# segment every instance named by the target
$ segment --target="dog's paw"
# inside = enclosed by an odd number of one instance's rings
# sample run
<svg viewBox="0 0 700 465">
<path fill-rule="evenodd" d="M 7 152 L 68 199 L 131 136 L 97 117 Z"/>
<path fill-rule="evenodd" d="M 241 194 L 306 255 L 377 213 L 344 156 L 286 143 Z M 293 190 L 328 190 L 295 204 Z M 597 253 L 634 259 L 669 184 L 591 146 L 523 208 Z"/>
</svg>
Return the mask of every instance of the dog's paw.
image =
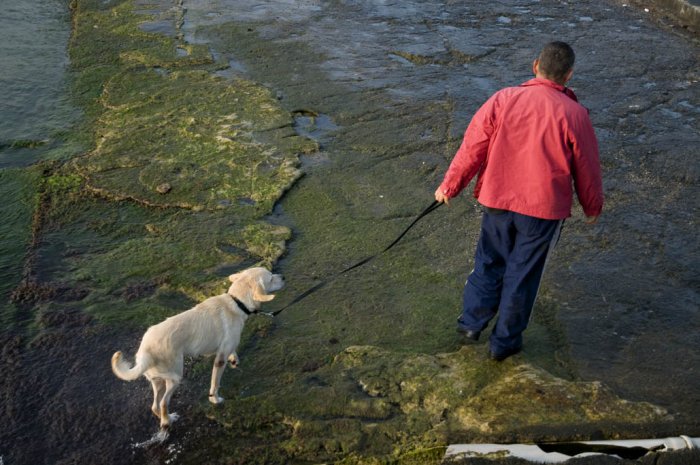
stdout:
<svg viewBox="0 0 700 465">
<path fill-rule="evenodd" d="M 168 439 L 169 435 L 168 425 L 164 425 L 166 426 L 161 426 L 160 430 L 153 437 L 150 442 L 151 443 L 161 443 Z M 143 444 L 146 445 L 150 445 L 148 444 Z"/>
<path fill-rule="evenodd" d="M 216 405 L 220 404 L 224 402 L 224 398 L 223 398 L 219 396 L 212 395 L 210 394 L 208 398 L 211 403 L 215 405 Z"/>
<path fill-rule="evenodd" d="M 238 367 L 239 365 L 239 359 L 236 353 L 233 354 L 229 355 L 228 359 L 229 365 L 230 367 L 234 369 Z"/>
<path fill-rule="evenodd" d="M 176 422 L 180 417 L 180 415 L 174 412 L 173 413 L 169 413 L 167 416 L 167 421 L 163 421 L 161 417 L 160 431 L 168 431 L 172 423 Z"/>
</svg>

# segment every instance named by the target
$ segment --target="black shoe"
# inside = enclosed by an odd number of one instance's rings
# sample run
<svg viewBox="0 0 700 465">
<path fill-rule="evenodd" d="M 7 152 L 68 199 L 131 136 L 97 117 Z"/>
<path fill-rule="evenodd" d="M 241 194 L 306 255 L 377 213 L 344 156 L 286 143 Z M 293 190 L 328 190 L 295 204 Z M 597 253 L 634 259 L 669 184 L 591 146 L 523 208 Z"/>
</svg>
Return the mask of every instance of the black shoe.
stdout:
<svg viewBox="0 0 700 465">
<path fill-rule="evenodd" d="M 509 349 L 501 353 L 497 354 L 490 350 L 489 357 L 490 359 L 495 361 L 500 362 L 508 358 L 521 352 L 522 351 L 522 347 L 517 348 Z"/>
<path fill-rule="evenodd" d="M 461 334 L 467 339 L 476 343 L 479 339 L 481 331 L 468 330 L 458 327 L 457 332 Z"/>
</svg>

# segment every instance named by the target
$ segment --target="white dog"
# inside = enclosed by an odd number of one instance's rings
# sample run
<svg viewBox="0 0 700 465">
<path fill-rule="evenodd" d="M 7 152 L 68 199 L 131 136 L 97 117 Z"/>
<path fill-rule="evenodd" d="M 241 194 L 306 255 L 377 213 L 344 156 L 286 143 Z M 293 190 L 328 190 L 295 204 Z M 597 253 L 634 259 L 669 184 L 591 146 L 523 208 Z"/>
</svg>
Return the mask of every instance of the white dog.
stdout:
<svg viewBox="0 0 700 465">
<path fill-rule="evenodd" d="M 132 368 L 124 359 L 121 352 L 116 352 L 112 358 L 112 369 L 116 376 L 127 381 L 135 380 L 142 374 L 151 382 L 154 395 L 152 411 L 160 420 L 161 430 L 166 430 L 177 417 L 176 413 L 169 414 L 169 403 L 174 391 L 182 379 L 184 356 L 215 354 L 209 398 L 212 403 L 217 404 L 225 400 L 217 394 L 227 358 L 233 368 L 239 363 L 236 352 L 244 325 L 249 315 L 258 311 L 262 302 L 270 301 L 275 297 L 272 292 L 282 289 L 284 285 L 282 277 L 258 266 L 229 276 L 231 283 L 227 293 L 209 298 L 191 309 L 171 317 L 147 330 L 143 337 Z"/>
</svg>

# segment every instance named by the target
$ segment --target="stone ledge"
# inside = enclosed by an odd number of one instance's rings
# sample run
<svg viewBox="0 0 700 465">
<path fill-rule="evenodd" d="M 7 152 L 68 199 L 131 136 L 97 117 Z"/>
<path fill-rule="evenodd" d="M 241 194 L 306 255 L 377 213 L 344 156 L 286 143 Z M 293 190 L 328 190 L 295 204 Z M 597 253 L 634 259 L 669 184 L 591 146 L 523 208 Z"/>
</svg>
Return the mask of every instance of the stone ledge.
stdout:
<svg viewBox="0 0 700 465">
<path fill-rule="evenodd" d="M 700 33 L 700 6 L 694 4 L 700 2 L 694 1 L 692 3 L 686 0 L 649 0 L 644 2 L 636 0 L 633 3 L 641 7 L 655 6 L 665 13 L 671 15 L 673 19 L 677 21 L 679 25 L 696 34 Z"/>
</svg>

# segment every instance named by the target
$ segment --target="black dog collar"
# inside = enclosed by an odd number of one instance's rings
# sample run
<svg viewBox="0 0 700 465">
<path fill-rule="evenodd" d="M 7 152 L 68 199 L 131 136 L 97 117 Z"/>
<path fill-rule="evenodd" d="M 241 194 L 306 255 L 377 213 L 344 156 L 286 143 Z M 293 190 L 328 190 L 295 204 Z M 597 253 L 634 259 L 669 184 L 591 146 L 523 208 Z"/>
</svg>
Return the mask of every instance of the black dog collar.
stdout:
<svg viewBox="0 0 700 465">
<path fill-rule="evenodd" d="M 250 315 L 257 312 L 249 310 L 245 304 L 235 297 L 231 295 L 231 297 L 242 311 L 247 315 Z"/>
</svg>

